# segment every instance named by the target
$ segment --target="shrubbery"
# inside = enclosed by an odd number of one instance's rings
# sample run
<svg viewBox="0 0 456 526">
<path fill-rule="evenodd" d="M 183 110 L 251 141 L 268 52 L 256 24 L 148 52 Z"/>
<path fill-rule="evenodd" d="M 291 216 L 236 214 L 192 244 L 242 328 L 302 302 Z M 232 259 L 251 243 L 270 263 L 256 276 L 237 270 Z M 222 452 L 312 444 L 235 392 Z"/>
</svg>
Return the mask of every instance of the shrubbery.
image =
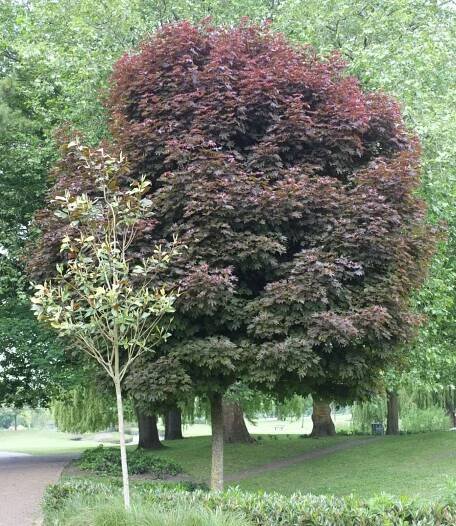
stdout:
<svg viewBox="0 0 456 526">
<path fill-rule="evenodd" d="M 151 474 L 155 478 L 162 478 L 168 476 L 176 475 L 182 472 L 182 467 L 173 461 L 168 459 L 150 455 L 139 449 L 128 452 L 129 474 Z M 116 448 L 106 448 L 100 446 L 98 447 L 85 450 L 77 464 L 82 469 L 92 471 L 99 474 L 116 475 L 121 475 L 120 450 Z"/>
<path fill-rule="evenodd" d="M 200 491 L 191 492 L 148 484 L 136 486 L 134 495 L 137 505 L 143 507 L 159 507 L 164 510 L 185 509 L 207 509 L 239 516 L 239 526 L 244 522 L 253 526 L 383 526 L 389 525 L 414 526 L 453 526 L 456 522 L 456 501 L 452 498 L 433 503 L 405 498 L 397 498 L 382 496 L 367 500 L 351 497 L 346 498 L 295 494 L 289 497 L 277 494 L 262 494 L 246 493 L 234 488 L 222 493 L 211 493 Z M 45 506 L 47 525 L 65 525 L 65 523 L 51 522 L 59 510 L 65 510 L 75 498 L 90 500 L 97 496 L 106 499 L 120 497 L 120 487 L 86 481 L 77 481 L 51 486 L 46 493 Z M 148 522 L 133 522 L 132 526 L 139 526 Z M 213 524 L 209 522 L 196 522 L 197 525 Z"/>
<path fill-rule="evenodd" d="M 405 390 L 400 390 L 400 426 L 401 432 L 410 433 L 415 433 L 445 430 L 449 428 L 450 421 L 448 415 L 441 404 L 431 403 L 426 407 L 421 407 L 417 402 L 418 393 L 409 393 Z M 371 434 L 371 424 L 374 422 L 383 422 L 386 428 L 386 397 L 377 396 L 368 401 L 355 403 L 352 408 L 352 424 L 351 428 L 354 433 L 362 433 Z"/>
<path fill-rule="evenodd" d="M 76 497 L 67 502 L 63 509 L 55 511 L 46 523 L 53 526 L 194 526 L 251 526 L 241 514 L 233 512 L 224 512 L 220 510 L 213 510 L 200 506 L 178 506 L 165 509 L 158 504 L 150 505 L 143 499 L 135 498 L 131 511 L 126 511 L 119 496 L 104 497 L 99 495 L 86 498 Z"/>
<path fill-rule="evenodd" d="M 437 406 L 426 408 L 420 408 L 415 406 L 409 408 L 405 414 L 401 416 L 401 427 L 406 432 L 422 432 L 447 430 L 449 426 L 449 417 L 443 408 Z"/>
</svg>

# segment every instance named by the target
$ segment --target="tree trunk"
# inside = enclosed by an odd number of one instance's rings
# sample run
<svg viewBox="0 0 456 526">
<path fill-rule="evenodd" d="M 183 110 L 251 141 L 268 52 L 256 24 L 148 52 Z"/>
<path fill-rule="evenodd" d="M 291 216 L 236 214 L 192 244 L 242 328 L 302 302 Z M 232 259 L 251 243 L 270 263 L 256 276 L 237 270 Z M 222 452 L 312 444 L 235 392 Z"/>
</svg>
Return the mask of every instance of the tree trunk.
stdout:
<svg viewBox="0 0 456 526">
<path fill-rule="evenodd" d="M 224 469 L 223 464 L 224 448 L 223 415 L 223 410 L 222 395 L 217 393 L 212 395 L 210 400 L 211 408 L 212 445 L 211 487 L 211 490 L 216 491 L 222 491 L 224 484 Z"/>
<path fill-rule="evenodd" d="M 181 412 L 177 407 L 168 411 L 165 415 L 165 440 L 174 440 L 183 439 L 182 430 L 182 417 Z"/>
<path fill-rule="evenodd" d="M 387 391 L 387 424 L 386 435 L 399 435 L 399 401 L 397 392 L 393 391 Z"/>
<path fill-rule="evenodd" d="M 331 417 L 331 409 L 328 401 L 313 396 L 313 411 L 312 416 L 313 428 L 311 434 L 312 437 L 319 437 L 334 436 L 336 432 L 334 423 Z"/>
<path fill-rule="evenodd" d="M 126 509 L 130 509 L 130 500 L 129 481 L 125 437 L 123 408 L 120 380 L 114 380 L 115 385 L 117 406 L 118 418 L 118 424 L 120 440 L 121 465 L 122 471 L 124 504 Z M 118 367 L 116 367 L 116 372 L 118 371 Z"/>
<path fill-rule="evenodd" d="M 137 418 L 138 422 L 139 433 L 138 448 L 149 450 L 158 449 L 162 447 L 159 436 L 157 425 L 157 417 L 154 415 L 148 415 L 136 409 Z"/>
<path fill-rule="evenodd" d="M 246 426 L 241 405 L 236 402 L 223 401 L 223 408 L 224 432 L 224 443 L 251 443 L 255 441 L 250 435 Z"/>
</svg>

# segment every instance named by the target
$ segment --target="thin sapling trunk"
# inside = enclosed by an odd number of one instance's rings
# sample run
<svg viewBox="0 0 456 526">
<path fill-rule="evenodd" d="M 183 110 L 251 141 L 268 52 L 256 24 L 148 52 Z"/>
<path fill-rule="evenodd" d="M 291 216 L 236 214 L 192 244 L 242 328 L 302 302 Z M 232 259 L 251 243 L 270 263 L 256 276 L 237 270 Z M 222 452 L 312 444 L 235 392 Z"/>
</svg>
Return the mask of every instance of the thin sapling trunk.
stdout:
<svg viewBox="0 0 456 526">
<path fill-rule="evenodd" d="M 115 385 L 118 417 L 118 425 L 120 441 L 121 465 L 122 470 L 123 492 L 125 508 L 130 510 L 130 501 L 129 480 L 126 447 L 125 438 L 124 419 L 122 395 L 120 381 L 115 381 Z"/>
<path fill-rule="evenodd" d="M 223 410 L 222 395 L 217 393 L 212 396 L 210 401 L 211 405 L 211 416 L 212 438 L 212 455 L 211 478 L 211 489 L 214 491 L 222 491 L 224 486 L 224 433 Z"/>
<path fill-rule="evenodd" d="M 98 182 L 99 197 L 92 199 L 86 194 L 74 196 L 67 190 L 63 196 L 56 196 L 55 202 L 59 204 L 55 214 L 65 223 L 77 227 L 77 232 L 62 239 L 60 252 L 72 255 L 56 265 L 55 277 L 35 286 L 36 292 L 32 299 L 34 312 L 39 319 L 48 323 L 63 336 L 71 338 L 78 348 L 93 358 L 113 380 L 116 393 L 124 500 L 126 509 L 130 509 L 130 498 L 121 383 L 134 361 L 168 336 L 167 328 L 170 322 L 162 322 L 163 316 L 172 313 L 175 296 L 153 285 L 157 274 L 166 265 L 173 252 L 157 247 L 153 254 L 138 261 L 129 258 L 131 245 L 138 234 L 140 223 L 151 216 L 151 201 L 144 198 L 150 184 L 144 178 L 125 189 L 113 174 L 123 173 L 125 160 L 122 154 L 114 158 L 102 150 L 91 151 L 76 140 L 68 145 L 69 150 L 73 151 L 81 164 L 85 163 L 91 171 L 91 177 Z M 119 354 L 122 349 L 122 364 Z"/>
</svg>

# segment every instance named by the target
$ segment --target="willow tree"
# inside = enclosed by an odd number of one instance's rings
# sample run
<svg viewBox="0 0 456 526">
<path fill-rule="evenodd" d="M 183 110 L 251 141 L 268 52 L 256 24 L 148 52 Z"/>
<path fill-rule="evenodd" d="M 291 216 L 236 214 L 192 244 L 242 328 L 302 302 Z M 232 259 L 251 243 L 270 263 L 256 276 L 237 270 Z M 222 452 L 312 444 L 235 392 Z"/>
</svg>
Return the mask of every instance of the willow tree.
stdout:
<svg viewBox="0 0 456 526">
<path fill-rule="evenodd" d="M 167 329 L 161 322 L 163 316 L 173 311 L 174 296 L 161 289 L 155 289 L 153 283 L 156 272 L 167 264 L 171 255 L 157 247 L 151 256 L 135 261 L 128 253 L 130 247 L 134 244 L 141 222 L 150 217 L 151 200 L 144 198 L 149 183 L 143 179 L 123 189 L 119 188 L 119 178 L 126 175 L 123 156 L 112 156 L 102 150 L 93 152 L 76 141 L 68 146 L 74 153 L 78 164 L 91 174 L 94 189 L 98 195 L 90 197 L 86 194 L 72 193 L 67 189 L 63 195 L 55 195 L 50 204 L 54 216 L 65 225 L 66 234 L 61 241 L 62 262 L 57 264 L 54 277 L 35 286 L 35 293 L 32 299 L 35 314 L 95 361 L 113 381 L 116 395 L 125 508 L 130 507 L 129 483 L 125 439 L 122 382 L 132 364 L 161 340 L 168 336 Z"/>
</svg>

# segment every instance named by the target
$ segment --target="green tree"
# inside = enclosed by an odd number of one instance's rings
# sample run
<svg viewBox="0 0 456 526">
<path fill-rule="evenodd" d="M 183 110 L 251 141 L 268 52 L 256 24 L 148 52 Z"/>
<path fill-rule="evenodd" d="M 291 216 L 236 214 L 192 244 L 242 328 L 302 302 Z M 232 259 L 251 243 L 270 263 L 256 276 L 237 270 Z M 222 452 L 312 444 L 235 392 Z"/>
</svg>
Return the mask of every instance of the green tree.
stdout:
<svg viewBox="0 0 456 526">
<path fill-rule="evenodd" d="M 172 311 L 173 296 L 160 289 L 155 289 L 152 284 L 157 269 L 166 265 L 171 255 L 156 248 L 154 255 L 135 264 L 127 255 L 128 249 L 135 241 L 139 225 L 150 213 L 150 200 L 143 198 L 149 184 L 144 179 L 125 190 L 117 190 L 120 175 L 125 175 L 123 156 L 114 157 L 100 150 L 94 153 L 76 142 L 68 147 L 73 148 L 80 162 L 86 165 L 94 178 L 99 192 L 99 198 L 91 198 L 86 194 L 75 195 L 66 190 L 64 196 L 54 196 L 54 214 L 70 228 L 61 243 L 61 251 L 67 256 L 64 262 L 57 265 L 56 277 L 35 286 L 36 292 L 32 299 L 34 311 L 39 320 L 46 322 L 61 335 L 71 339 L 79 349 L 95 360 L 113 381 L 116 395 L 125 507 L 130 508 L 129 482 L 125 442 L 122 382 L 132 363 L 168 335 L 160 319 Z"/>
<path fill-rule="evenodd" d="M 58 398 L 62 392 L 73 385 L 77 378 L 77 368 L 68 358 L 61 343 L 56 341 L 55 336 L 52 331 L 44 330 L 31 315 L 21 312 L 19 317 L 16 308 L 12 309 L 3 308 L 0 320 L 0 404 L 16 408 L 47 406 L 53 397 Z"/>
<path fill-rule="evenodd" d="M 90 382 L 84 381 L 87 377 L 84 377 L 79 384 L 70 389 L 68 389 L 58 398 L 53 400 L 51 404 L 52 414 L 58 429 L 65 432 L 84 433 L 104 430 L 115 425 L 117 420 L 116 407 L 116 402 L 114 394 L 108 390 L 100 389 L 99 382 L 96 386 L 94 379 Z"/>
<path fill-rule="evenodd" d="M 402 103 L 405 119 L 420 135 L 423 146 L 423 191 L 435 219 L 445 219 L 448 225 L 448 242 L 442 245 L 432 265 L 431 275 L 417 301 L 418 308 L 428 316 L 429 324 L 420 333 L 417 345 L 413 348 L 412 377 L 425 384 L 427 372 L 431 371 L 432 387 L 446 391 L 454 376 L 454 346 L 455 217 L 453 204 L 456 197 L 453 170 L 455 163 L 455 71 L 453 64 L 455 49 L 455 12 L 449 2 L 434 0 L 377 0 L 372 2 L 340 0 L 294 0 L 236 1 L 211 0 L 205 1 L 182 0 L 156 2 L 117 0 L 110 2 L 32 0 L 24 3 L 11 0 L 0 3 L 0 143 L 0 192 L 4 200 L 0 216 L 0 299 L 22 297 L 27 282 L 23 276 L 21 258 L 22 247 L 28 236 L 29 219 L 42 200 L 47 184 L 47 171 L 58 154 L 53 135 L 54 129 L 64 121 L 71 121 L 87 135 L 89 142 L 95 143 L 106 134 L 106 116 L 99 98 L 106 86 L 112 63 L 126 49 L 136 46 L 143 35 L 160 25 L 181 18 L 197 20 L 210 15 L 215 23 L 232 24 L 245 14 L 254 20 L 272 19 L 272 27 L 279 29 L 298 42 L 311 43 L 323 54 L 337 48 L 349 60 L 348 71 L 357 75 L 367 89 L 379 89 L 395 94 Z M 15 333 L 14 318 L 6 315 L 11 323 L 11 336 Z"/>
</svg>

